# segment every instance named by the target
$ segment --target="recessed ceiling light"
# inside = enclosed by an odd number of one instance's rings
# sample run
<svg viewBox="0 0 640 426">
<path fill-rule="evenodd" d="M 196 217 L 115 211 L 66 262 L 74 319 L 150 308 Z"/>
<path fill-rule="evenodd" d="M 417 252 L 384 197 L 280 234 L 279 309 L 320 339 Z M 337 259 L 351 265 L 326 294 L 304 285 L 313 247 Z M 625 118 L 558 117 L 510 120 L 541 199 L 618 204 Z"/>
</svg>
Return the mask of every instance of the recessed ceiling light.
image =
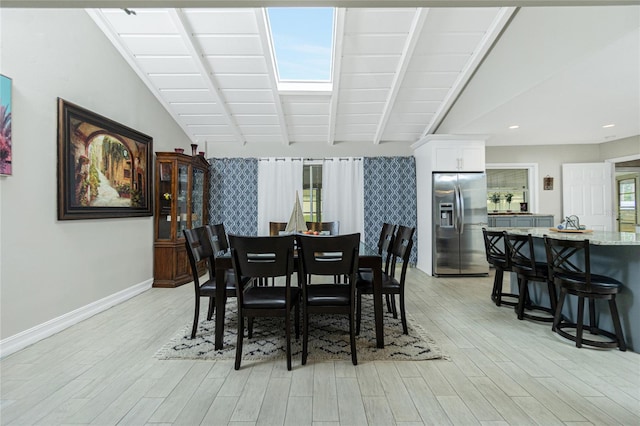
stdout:
<svg viewBox="0 0 640 426">
<path fill-rule="evenodd" d="M 517 129 L 521 126 L 517 125 L 513 125 L 508 127 L 510 128 L 508 129 Z"/>
<path fill-rule="evenodd" d="M 602 128 L 610 128 L 615 126 L 615 124 L 606 124 L 608 125 L 603 125 Z"/>
</svg>

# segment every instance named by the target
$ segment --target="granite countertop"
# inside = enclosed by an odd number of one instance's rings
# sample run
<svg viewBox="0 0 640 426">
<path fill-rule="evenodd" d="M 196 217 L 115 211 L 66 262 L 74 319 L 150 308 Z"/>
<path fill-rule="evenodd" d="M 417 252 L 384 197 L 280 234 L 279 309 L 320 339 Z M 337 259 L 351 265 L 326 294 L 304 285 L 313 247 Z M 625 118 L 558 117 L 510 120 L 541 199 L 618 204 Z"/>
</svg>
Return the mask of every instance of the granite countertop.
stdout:
<svg viewBox="0 0 640 426">
<path fill-rule="evenodd" d="M 528 228 L 515 228 L 493 227 L 488 229 L 492 230 L 503 231 L 518 235 L 525 235 L 530 234 L 534 237 L 542 237 L 546 235 L 552 238 L 567 240 L 581 240 L 588 239 L 592 245 L 611 245 L 634 246 L 640 246 L 640 233 L 624 232 L 615 232 L 595 231 L 588 233 L 570 233 L 553 231 L 546 227 Z"/>
<path fill-rule="evenodd" d="M 554 216 L 551 214 L 534 213 L 526 212 L 488 212 L 489 217 L 490 216 Z"/>
</svg>

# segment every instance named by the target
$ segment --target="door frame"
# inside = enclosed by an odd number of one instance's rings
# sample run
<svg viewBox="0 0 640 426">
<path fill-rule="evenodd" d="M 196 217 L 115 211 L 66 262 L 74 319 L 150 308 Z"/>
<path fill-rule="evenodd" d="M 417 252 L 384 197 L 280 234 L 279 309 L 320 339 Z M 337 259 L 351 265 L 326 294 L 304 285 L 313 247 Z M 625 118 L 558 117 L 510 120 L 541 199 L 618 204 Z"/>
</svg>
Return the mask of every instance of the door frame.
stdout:
<svg viewBox="0 0 640 426">
<path fill-rule="evenodd" d="M 635 160 L 640 160 L 640 154 L 632 155 L 607 159 L 605 159 L 605 163 L 606 162 L 612 163 L 611 171 L 612 175 L 612 189 L 611 187 L 612 194 L 612 212 L 611 223 L 612 229 L 618 229 L 616 221 L 616 216 L 613 212 L 617 212 L 617 185 L 615 173 L 615 164 L 617 163 Z"/>
</svg>

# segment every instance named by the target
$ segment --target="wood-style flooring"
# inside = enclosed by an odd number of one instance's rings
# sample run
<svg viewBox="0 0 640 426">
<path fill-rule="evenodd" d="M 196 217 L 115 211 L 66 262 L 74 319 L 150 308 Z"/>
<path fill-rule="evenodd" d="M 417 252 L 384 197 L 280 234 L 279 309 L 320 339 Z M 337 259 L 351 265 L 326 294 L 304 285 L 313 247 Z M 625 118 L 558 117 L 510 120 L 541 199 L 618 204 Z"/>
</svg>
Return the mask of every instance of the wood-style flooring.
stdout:
<svg viewBox="0 0 640 426">
<path fill-rule="evenodd" d="M 296 358 L 293 371 L 287 371 L 284 360 L 273 362 L 244 361 L 241 370 L 235 372 L 232 361 L 157 360 L 153 354 L 181 328 L 192 321 L 193 291 L 191 283 L 175 289 L 153 289 L 1 360 L 0 421 L 2 425 L 42 424 L 149 425 L 423 425 L 462 425 L 485 424 L 499 425 L 640 424 L 640 354 L 615 350 L 579 349 L 552 333 L 549 324 L 517 320 L 512 308 L 496 306 L 489 300 L 493 276 L 477 278 L 432 278 L 411 267 L 408 274 L 407 311 L 430 333 L 450 359 L 412 362 L 363 362 L 357 366 L 345 362 L 314 362 L 312 354 L 306 367 Z"/>
</svg>

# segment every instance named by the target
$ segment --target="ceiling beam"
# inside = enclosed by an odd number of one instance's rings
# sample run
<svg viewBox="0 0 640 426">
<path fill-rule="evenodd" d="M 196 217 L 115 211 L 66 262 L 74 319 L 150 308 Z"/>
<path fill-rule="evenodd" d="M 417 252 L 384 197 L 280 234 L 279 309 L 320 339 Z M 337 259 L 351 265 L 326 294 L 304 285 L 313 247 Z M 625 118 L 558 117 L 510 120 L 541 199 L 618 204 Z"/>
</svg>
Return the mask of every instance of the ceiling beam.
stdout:
<svg viewBox="0 0 640 426">
<path fill-rule="evenodd" d="M 223 116 L 237 140 L 244 146 L 246 141 L 227 105 L 221 94 L 217 84 L 214 79 L 213 72 L 207 61 L 205 61 L 204 56 L 193 34 L 193 31 L 182 9 L 170 9 L 169 14 L 176 25 L 178 31 L 189 52 L 204 80 L 207 87 L 215 99 L 215 101 L 220 107 L 223 112 Z"/>
<path fill-rule="evenodd" d="M 278 87 L 278 79 L 276 75 L 276 69 L 272 39 L 267 24 L 266 10 L 263 8 L 255 8 L 255 14 L 258 28 L 269 80 L 276 110 L 280 126 L 280 131 L 284 145 L 290 145 L 287 122 L 284 113 Z"/>
<path fill-rule="evenodd" d="M 426 8 L 433 7 L 508 7 L 599 6 L 638 5 L 638 0 L 2 0 L 2 7 L 34 8 L 171 8 L 226 7 L 230 8 L 247 7 L 299 7 L 304 6 L 345 7 L 422 7 Z"/>
<path fill-rule="evenodd" d="M 383 109 L 382 115 L 379 121 L 373 143 L 379 144 L 393 109 L 399 91 L 405 76 L 416 46 L 419 39 L 428 14 L 428 9 L 418 8 L 415 14 L 401 55 L 399 61 L 386 102 Z"/>
<path fill-rule="evenodd" d="M 346 9 L 342 8 L 337 8 L 335 18 L 336 21 L 334 37 L 334 44 L 332 65 L 332 93 L 329 108 L 329 120 L 328 145 L 334 145 L 335 141 L 335 136 L 336 120 L 338 105 L 341 67 L 341 63 L 343 52 L 343 45 L 345 21 Z"/>
<path fill-rule="evenodd" d="M 518 8 L 508 7 L 510 8 L 502 8 L 499 12 L 476 49 L 454 83 L 444 99 L 440 104 L 431 121 L 426 127 L 419 139 L 423 138 L 427 135 L 435 132 L 443 120 L 478 68 L 490 51 L 517 12 Z"/>
</svg>

